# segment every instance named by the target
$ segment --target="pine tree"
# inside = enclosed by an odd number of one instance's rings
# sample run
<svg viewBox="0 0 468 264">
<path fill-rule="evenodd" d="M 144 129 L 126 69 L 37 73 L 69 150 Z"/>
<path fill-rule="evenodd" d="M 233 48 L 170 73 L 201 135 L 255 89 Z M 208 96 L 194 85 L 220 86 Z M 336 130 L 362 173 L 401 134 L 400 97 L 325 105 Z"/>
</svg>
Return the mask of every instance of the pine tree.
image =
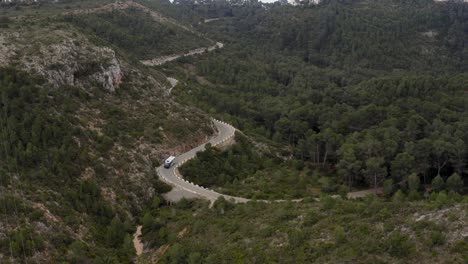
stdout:
<svg viewBox="0 0 468 264">
<path fill-rule="evenodd" d="M 453 191 L 459 193 L 461 193 L 462 190 L 464 185 L 462 180 L 459 174 L 455 173 L 454 172 L 447 180 L 446 185 L 448 190 Z"/>
<path fill-rule="evenodd" d="M 445 183 L 443 179 L 440 175 L 439 175 L 435 177 L 432 182 L 432 187 L 435 192 L 439 192 L 443 190 L 445 187 Z"/>
</svg>

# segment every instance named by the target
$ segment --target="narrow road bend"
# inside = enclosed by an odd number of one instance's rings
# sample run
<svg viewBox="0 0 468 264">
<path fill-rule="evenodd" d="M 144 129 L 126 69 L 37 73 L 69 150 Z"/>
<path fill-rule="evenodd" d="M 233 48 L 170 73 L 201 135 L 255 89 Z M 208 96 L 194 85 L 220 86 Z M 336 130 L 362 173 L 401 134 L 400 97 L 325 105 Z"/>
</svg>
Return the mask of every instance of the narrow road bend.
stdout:
<svg viewBox="0 0 468 264">
<path fill-rule="evenodd" d="M 196 156 L 197 152 L 205 150 L 205 145 L 209 142 L 212 146 L 216 146 L 230 140 L 234 137 L 236 129 L 230 125 L 221 121 L 212 120 L 218 131 L 218 134 L 207 142 L 191 150 L 176 157 L 172 166 L 168 169 L 164 168 L 163 165 L 157 168 L 157 173 L 161 180 L 179 189 L 174 192 L 178 192 L 181 197 L 199 197 L 207 199 L 212 203 L 222 196 L 227 200 L 231 200 L 237 203 L 244 203 L 249 201 L 249 199 L 221 194 L 190 182 L 184 179 L 179 172 L 178 169 L 182 164 Z"/>
</svg>

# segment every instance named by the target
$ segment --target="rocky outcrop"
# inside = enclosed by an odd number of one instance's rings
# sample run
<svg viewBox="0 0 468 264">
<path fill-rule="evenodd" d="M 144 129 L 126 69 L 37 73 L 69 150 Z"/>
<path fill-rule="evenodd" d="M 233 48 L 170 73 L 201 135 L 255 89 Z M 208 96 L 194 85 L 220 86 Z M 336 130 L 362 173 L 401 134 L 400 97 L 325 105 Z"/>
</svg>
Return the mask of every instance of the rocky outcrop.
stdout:
<svg viewBox="0 0 468 264">
<path fill-rule="evenodd" d="M 101 67 L 100 71 L 92 75 L 91 79 L 95 80 L 96 81 L 101 84 L 106 89 L 110 91 L 115 91 L 116 88 L 121 84 L 123 75 L 120 65 L 115 55 L 114 51 L 111 50 L 113 54 L 113 58 L 111 59 L 110 64 L 106 67 L 108 68 Z"/>
<path fill-rule="evenodd" d="M 12 57 L 16 54 L 15 52 L 15 48 L 11 45 L 9 45 L 4 36 L 0 36 L 0 65 L 6 65 L 10 63 Z"/>
<path fill-rule="evenodd" d="M 57 44 L 46 46 L 41 46 L 39 52 L 34 55 L 22 57 L 21 63 L 27 71 L 36 73 L 46 78 L 52 84 L 56 87 L 67 85 L 86 85 L 92 83 L 100 85 L 109 91 L 113 92 L 120 85 L 123 75 L 120 64 L 113 50 L 106 47 L 98 47 L 90 45 L 85 45 L 81 42 L 69 39 Z"/>
</svg>

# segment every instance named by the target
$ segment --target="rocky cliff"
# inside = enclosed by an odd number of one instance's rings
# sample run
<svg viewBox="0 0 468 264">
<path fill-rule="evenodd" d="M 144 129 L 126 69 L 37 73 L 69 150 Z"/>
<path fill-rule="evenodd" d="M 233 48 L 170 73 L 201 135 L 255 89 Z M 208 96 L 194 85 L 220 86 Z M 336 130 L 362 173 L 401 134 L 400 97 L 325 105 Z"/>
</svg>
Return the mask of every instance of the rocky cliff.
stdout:
<svg viewBox="0 0 468 264">
<path fill-rule="evenodd" d="M 31 73 L 40 75 L 50 82 L 54 87 L 58 87 L 66 85 L 70 85 L 86 87 L 90 85 L 100 86 L 113 93 L 119 86 L 124 75 L 121 64 L 115 53 L 111 48 L 96 46 L 83 37 L 74 37 L 69 36 L 70 33 L 57 30 L 49 34 L 55 36 L 51 39 L 43 37 L 32 41 L 27 41 L 29 34 L 20 32 L 0 34 L 0 66 L 15 64 L 21 68 Z"/>
</svg>

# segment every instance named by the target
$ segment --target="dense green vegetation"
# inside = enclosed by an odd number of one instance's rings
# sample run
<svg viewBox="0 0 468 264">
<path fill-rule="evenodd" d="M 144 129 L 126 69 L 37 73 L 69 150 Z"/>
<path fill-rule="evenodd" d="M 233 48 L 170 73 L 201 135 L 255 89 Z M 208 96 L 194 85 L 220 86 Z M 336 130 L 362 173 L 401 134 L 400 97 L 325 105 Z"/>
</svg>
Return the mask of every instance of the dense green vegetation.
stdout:
<svg viewBox="0 0 468 264">
<path fill-rule="evenodd" d="M 37 81 L 31 79 L 26 76 L 11 69 L 5 69 L 0 72 L 0 86 L 2 98 L 1 133 L 2 151 L 0 155 L 4 169 L 29 176 L 30 182 L 42 182 L 51 174 L 57 174 L 63 183 L 74 178 L 79 173 L 80 165 L 87 161 L 87 153 L 81 153 L 72 137 L 79 135 L 79 131 L 72 128 L 71 122 L 73 122 L 70 113 L 75 110 L 74 105 L 62 95 L 57 94 L 52 100 L 48 93 L 37 88 Z M 61 114 L 54 114 L 52 110 L 57 103 L 61 105 Z"/>
<path fill-rule="evenodd" d="M 341 3 L 337 1 L 330 1 L 315 8 L 304 8 L 300 10 L 292 8 L 279 8 L 265 16 L 265 20 L 256 26 L 255 33 L 262 39 L 269 39 L 273 50 L 278 49 L 301 57 L 304 61 L 315 65 L 337 67 L 349 70 L 355 69 L 394 70 L 406 69 L 420 71 L 429 71 L 439 73 L 448 70 L 465 70 L 467 66 L 465 62 L 467 54 L 465 49 L 461 47 L 467 38 L 464 28 L 466 13 L 466 5 L 451 3 L 445 6 L 436 4 L 432 1 L 347 1 L 350 3 Z M 295 15 L 296 20 L 292 21 L 287 18 Z M 280 11 L 288 14 L 279 15 Z"/>
<path fill-rule="evenodd" d="M 1 48 L 17 57 L 72 38 L 85 50 L 91 43 L 78 42 L 87 36 L 94 43 L 116 49 L 124 77 L 123 82 L 114 94 L 97 87 L 51 87 L 47 82 L 14 68 L 0 68 L 0 263 L 132 263 L 136 259 L 131 237 L 137 225 L 141 225 L 146 250 L 155 251 L 140 258 L 159 259 L 161 263 L 415 263 L 463 263 L 468 261 L 468 243 L 465 233 L 468 149 L 468 85 L 466 40 L 467 3 L 435 3 L 431 0 L 404 1 L 396 0 L 327 0 L 318 5 L 292 7 L 276 4 L 266 7 L 255 1 L 238 2 L 234 5 L 224 1 L 176 1 L 176 5 L 163 1 L 136 1 L 182 22 L 189 22 L 203 34 L 196 34 L 170 23 L 158 23 L 146 12 L 135 9 L 94 13 L 70 13 L 51 18 L 44 17 L 81 7 L 95 7 L 93 1 L 71 1 L 9 6 L 0 12 L 0 41 L 13 41 Z M 244 132 L 236 136 L 237 144 L 222 150 L 210 147 L 180 169 L 189 180 L 223 193 L 255 199 L 302 199 L 298 202 L 232 204 L 220 198 L 211 208 L 206 201 L 182 201 L 169 207 L 161 195 L 171 189 L 158 181 L 154 168 L 165 154 L 181 152 L 211 134 L 205 117 L 186 104 L 195 106 L 234 125 Z M 226 48 L 159 67 L 145 68 L 137 61 L 208 45 L 204 33 L 226 44 Z M 383 196 L 358 200 L 343 199 L 349 190 L 382 186 Z M 162 71 L 179 80 L 178 86 L 166 97 L 158 86 L 166 78 L 157 71 Z M 86 57 L 75 62 L 83 65 L 77 77 L 85 79 L 99 68 Z M 56 39 L 47 29 L 67 32 Z M 21 37 L 25 50 L 13 50 Z M 209 23 L 198 23 L 210 18 L 223 18 Z M 339 193 L 341 197 L 324 194 Z"/>
<path fill-rule="evenodd" d="M 236 144 L 224 152 L 212 147 L 208 147 L 205 152 L 199 152 L 196 159 L 191 160 L 181 167 L 180 171 L 185 178 L 206 187 L 214 188 L 219 192 L 241 197 L 261 199 L 277 199 L 300 198 L 306 195 L 318 195 L 318 189 L 318 178 L 307 174 L 307 171 L 301 171 L 303 164 L 297 161 L 285 162 L 279 158 L 269 157 L 264 153 L 259 153 L 244 135 L 237 134 L 236 139 Z"/>
<path fill-rule="evenodd" d="M 89 156 L 89 151 L 83 131 L 77 128 L 78 122 L 74 115 L 78 105 L 73 99 L 84 98 L 80 96 L 80 90 L 70 87 L 60 92 L 40 87 L 45 84 L 42 80 L 36 79 L 14 69 L 0 69 L 0 84 L 1 104 L 0 133 L 2 145 L 0 169 L 0 187 L 2 191 L 0 197 L 2 219 L 11 232 L 1 239 L 0 246 L 2 254 L 24 259 L 46 249 L 42 236 L 31 230 L 35 224 L 45 220 L 44 211 L 32 206 L 34 202 L 50 205 L 49 210 L 57 217 L 64 219 L 68 228 L 77 229 L 84 223 L 90 230 L 90 239 L 96 245 L 92 248 L 86 243 L 81 243 L 80 252 L 74 252 L 76 241 L 65 232 L 55 232 L 48 235 L 49 249 L 62 250 L 72 247 L 73 256 L 64 256 L 63 260 L 85 260 L 91 255 L 103 257 L 114 251 L 115 260 L 128 262 L 133 256 L 132 250 L 121 254 L 117 252 L 124 248 L 132 248 L 126 236 L 134 230 L 128 222 L 125 228 L 117 227 L 126 216 L 120 215 L 104 200 L 100 189 L 94 179 L 86 180 L 79 179 L 85 167 L 90 166 L 97 168 L 102 165 Z M 48 194 L 41 191 L 46 189 L 54 192 Z M 54 202 L 60 200 L 60 205 Z"/>
<path fill-rule="evenodd" d="M 26 16 L 33 17 L 39 14 L 43 16 L 51 16 L 63 13 L 64 12 L 69 12 L 70 10 L 79 9 L 93 8 L 97 6 L 114 2 L 115 1 L 109 0 L 65 0 L 59 1 L 51 0 L 29 1 L 2 1 L 0 4 L 0 13 L 2 16 L 11 17 Z"/>
<path fill-rule="evenodd" d="M 224 18 L 216 23 L 205 24 L 202 28 L 211 32 L 219 37 L 234 42 L 242 41 L 249 44 L 248 50 L 262 53 L 281 52 L 290 56 L 296 56 L 306 63 L 322 67 L 330 67 L 343 69 L 349 72 L 365 74 L 387 71 L 413 70 L 440 73 L 450 70 L 462 71 L 466 69 L 467 50 L 464 46 L 467 36 L 465 31 L 467 10 L 465 3 L 450 1 L 446 3 L 436 3 L 431 0 L 414 1 L 386 0 L 375 1 L 365 0 L 353 0 L 347 1 L 329 0 L 316 5 L 294 7 L 290 6 L 273 5 L 266 9 L 259 4 L 248 2 L 240 6 L 223 5 L 223 1 L 210 1 L 205 5 L 195 5 L 182 1 L 183 5 L 191 6 L 194 13 L 212 18 L 210 8 L 217 9 L 217 17 Z"/>
<path fill-rule="evenodd" d="M 154 208 L 147 213 L 148 219 L 143 229 L 150 244 L 162 241 L 170 246 L 161 263 L 340 263 L 344 262 L 373 263 L 445 262 L 454 263 L 463 263 L 466 259 L 467 242 L 457 231 L 466 215 L 466 206 L 455 205 L 462 197 L 444 194 L 434 196 L 434 201 L 416 202 L 409 202 L 405 196 L 395 196 L 391 202 L 371 197 L 361 201 L 349 201 L 323 196 L 321 202 L 284 203 L 268 204 L 262 202 L 235 205 L 219 199 L 211 210 L 202 205 L 185 201 L 172 208 Z M 174 235 L 185 229 L 189 230 L 182 239 Z M 448 218 L 437 218 L 444 213 L 436 208 L 444 208 Z M 166 239 L 156 238 L 149 234 L 165 234 Z"/>
<path fill-rule="evenodd" d="M 182 101 L 192 103 L 208 111 L 222 115 L 234 125 L 249 134 L 291 146 L 295 159 L 303 161 L 312 169 L 325 169 L 325 174 L 332 176 L 336 191 L 340 184 L 351 187 L 382 186 L 386 178 L 405 187 L 410 174 L 416 173 L 422 184 L 429 184 L 438 174 L 446 181 L 454 172 L 466 179 L 468 147 L 467 90 L 468 76 L 458 73 L 465 69 L 466 63 L 458 61 L 461 49 L 446 44 L 466 40 L 464 33 L 453 33 L 462 19 L 468 15 L 463 4 L 440 5 L 427 2 L 398 4 L 383 2 L 358 1 L 352 4 L 325 4 L 314 7 L 277 7 L 268 12 L 258 10 L 254 7 L 251 15 L 242 15 L 217 23 L 210 30 L 215 32 L 228 31 L 238 38 L 224 37 L 233 42 L 224 50 L 207 55 L 193 62 L 197 68 L 193 75 L 203 76 L 207 81 L 202 82 L 188 74 L 183 77 L 190 83 L 175 92 Z M 328 28 L 323 42 L 306 48 L 299 44 L 314 41 L 323 27 Z M 434 29 L 438 33 L 436 40 L 421 43 L 412 43 L 428 37 L 421 33 Z M 425 57 L 411 48 L 421 49 L 425 44 L 438 52 Z M 310 60 L 312 50 L 322 57 Z M 352 45 L 355 53 L 342 45 Z M 409 20 L 409 26 L 397 26 Z M 404 69 L 408 72 L 391 70 L 395 68 Z M 350 39 L 340 39 L 343 33 Z M 374 25 L 389 24 L 385 28 Z M 323 22 L 312 23 L 312 18 Z M 307 59 L 301 53 L 308 51 Z M 431 64 L 427 59 L 437 60 Z M 396 41 L 387 41 L 389 36 Z M 226 36 L 217 32 L 218 37 Z"/>
<path fill-rule="evenodd" d="M 38 72 L 48 77 L 85 79 L 102 71 L 100 57 L 90 58 L 88 51 L 96 48 L 92 44 L 110 45 L 89 29 L 78 30 L 60 17 L 45 17 L 48 12 L 63 12 L 62 6 L 32 4 L 27 6 L 20 5 L 17 17 L 36 8 L 36 14 L 21 19 L 11 16 L 0 19 L 1 26 L 6 25 L 0 36 L 2 55 L 1 64 L 8 63 L 9 52 L 14 49 L 14 58 L 9 69 L 0 67 L 0 234 L 0 263 L 54 263 L 58 262 L 83 263 L 132 263 L 135 256 L 132 238 L 142 208 L 155 197 L 162 199 L 161 194 L 169 191 L 170 187 L 160 182 L 153 168 L 159 164 L 165 150 L 210 134 L 212 129 L 207 125 L 207 118 L 192 108 L 166 102 L 162 96 L 165 76 L 151 69 L 147 69 L 129 58 L 137 56 L 125 47 L 117 47 L 117 57 L 123 73 L 122 82 L 113 94 L 92 81 L 74 86 L 59 85 L 55 87 L 47 81 L 19 69 L 32 72 L 30 66 L 39 66 L 44 71 L 55 70 L 60 66 L 42 67 L 41 60 L 33 58 L 45 50 L 52 53 L 68 50 L 64 42 L 73 41 L 74 51 L 60 63 L 61 72 L 49 75 Z M 191 36 L 187 32 L 186 39 L 176 39 L 183 42 L 179 47 L 190 48 L 199 44 L 199 37 L 190 44 Z M 149 18 L 132 9 L 131 14 L 144 20 Z M 167 122 L 168 118 L 180 119 L 182 122 Z M 75 73 L 71 69 L 75 64 L 78 69 Z M 124 29 L 117 34 L 126 34 Z M 23 67 L 26 60 L 29 66 Z"/>
<path fill-rule="evenodd" d="M 139 59 L 151 59 L 159 56 L 172 54 L 181 52 L 185 52 L 189 50 L 206 46 L 210 44 L 208 40 L 202 38 L 190 32 L 171 24 L 156 22 L 151 16 L 151 14 L 135 8 L 131 8 L 124 11 L 114 10 L 107 12 L 88 14 L 72 14 L 64 16 L 64 20 L 71 23 L 86 32 L 94 35 L 134 56 Z"/>
<path fill-rule="evenodd" d="M 213 107 L 218 111 L 229 114 L 233 124 L 242 129 L 284 143 L 294 145 L 294 154 L 297 159 L 309 162 L 316 167 L 335 167 L 345 183 L 351 185 L 373 184 L 372 172 L 370 162 L 378 163 L 373 167 L 389 168 L 378 172 L 380 184 L 384 178 L 391 177 L 396 182 L 400 182 L 414 172 L 424 177 L 425 184 L 439 174 L 448 178 L 454 171 L 463 175 L 466 165 L 468 120 L 466 115 L 468 100 L 466 92 L 467 76 L 443 77 L 439 78 L 419 76 L 378 78 L 345 88 L 333 85 L 311 90 L 303 88 L 301 83 L 280 89 L 278 84 L 267 80 L 267 74 L 257 69 L 240 71 L 233 83 L 204 88 L 192 86 L 190 91 L 183 87 L 181 98 L 190 99 L 197 98 L 197 105 L 209 110 Z M 266 83 L 247 85 L 251 75 L 263 75 Z M 218 63 L 211 74 L 220 78 L 223 66 L 222 59 L 214 58 Z M 208 79 L 214 83 L 218 83 L 214 77 Z M 230 61 L 229 65 L 236 65 Z M 365 174 L 371 177 L 366 179 Z"/>
<path fill-rule="evenodd" d="M 25 261 L 37 254 L 41 255 L 48 251 L 56 261 L 86 262 L 92 260 L 120 263 L 130 263 L 135 255 L 131 235 L 134 231 L 134 221 L 122 207 L 115 206 L 106 198 L 102 188 L 103 182 L 118 184 L 111 178 L 107 160 L 110 155 L 114 144 L 130 144 L 134 138 L 143 136 L 151 131 L 145 128 L 142 132 L 137 125 L 140 121 L 128 118 L 119 110 L 122 128 L 113 129 L 112 109 L 103 114 L 109 122 L 100 134 L 84 129 L 82 121 L 75 115 L 81 105 L 97 103 L 84 91 L 76 87 L 63 87 L 59 90 L 51 89 L 45 81 L 12 68 L 0 69 L 0 125 L 0 138 L 2 142 L 0 152 L 0 216 L 3 226 L 7 231 L 5 236 L 0 238 L 0 254 Z M 152 176 L 151 185 L 155 192 L 155 197 L 170 189 Z M 124 156 L 115 161 L 114 169 L 122 170 L 128 167 Z M 78 240 L 75 234 L 79 232 L 86 232 L 86 237 Z M 127 126 L 127 122 L 134 122 L 132 130 Z M 132 213 L 138 216 L 138 209 L 134 208 Z M 45 227 L 39 231 L 35 227 L 39 225 Z M 120 190 L 117 195 L 126 196 Z M 86 176 L 91 171 L 94 175 Z"/>
<path fill-rule="evenodd" d="M 188 24 L 197 25 L 204 23 L 205 19 L 226 18 L 232 17 L 234 11 L 243 10 L 245 9 L 251 11 L 252 6 L 260 7 L 261 4 L 258 2 L 242 1 L 242 5 L 238 5 L 234 7 L 231 3 L 234 2 L 222 1 L 206 1 L 204 0 L 195 2 L 190 0 L 177 0 L 173 1 L 165 0 L 153 0 L 149 1 L 143 0 L 134 0 L 137 2 L 159 12 L 176 19 L 179 21 L 183 21 Z M 243 7 L 247 6 L 247 8 Z"/>
</svg>

